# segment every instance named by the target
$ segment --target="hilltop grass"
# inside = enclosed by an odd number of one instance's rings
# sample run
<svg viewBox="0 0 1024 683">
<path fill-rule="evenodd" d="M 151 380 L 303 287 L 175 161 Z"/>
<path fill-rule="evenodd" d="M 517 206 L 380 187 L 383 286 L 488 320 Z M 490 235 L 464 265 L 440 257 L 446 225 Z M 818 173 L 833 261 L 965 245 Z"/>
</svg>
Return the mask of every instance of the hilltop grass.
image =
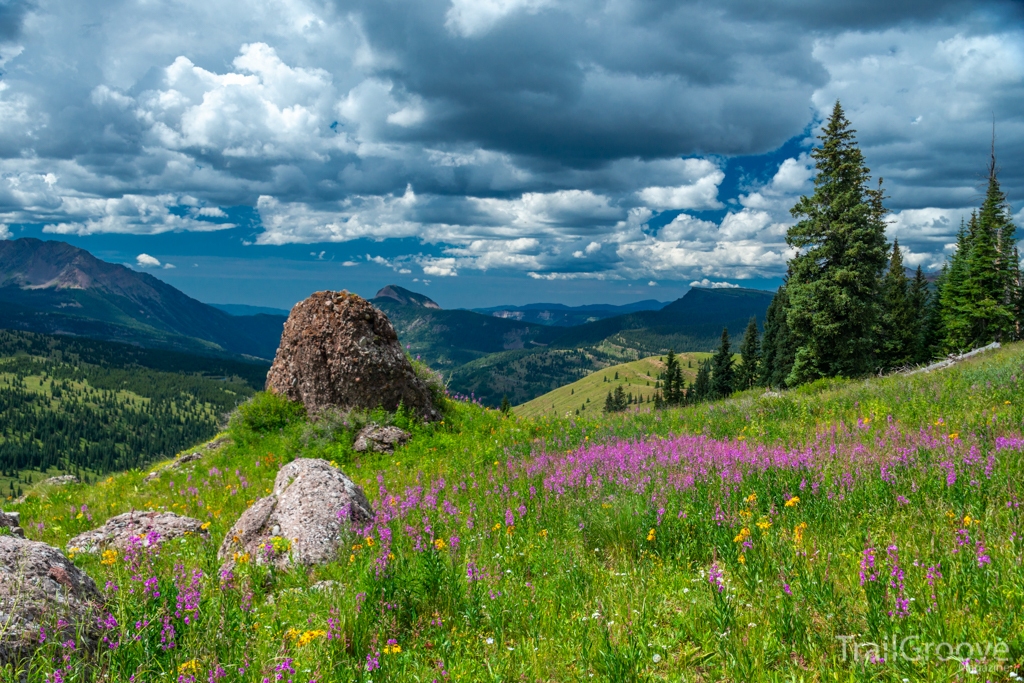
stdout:
<svg viewBox="0 0 1024 683">
<path fill-rule="evenodd" d="M 72 558 L 105 588 L 104 639 L 93 655 L 52 638 L 21 668 L 31 681 L 293 681 L 784 681 L 1007 680 L 1024 662 L 1024 547 L 1021 512 L 1024 345 L 1015 345 L 939 373 L 858 381 L 828 380 L 778 395 L 747 392 L 728 401 L 669 411 L 527 419 L 450 401 L 442 424 L 422 425 L 401 415 L 390 418 L 414 433 L 410 443 L 392 455 L 357 456 L 351 449 L 352 431 L 370 416 L 354 416 L 315 426 L 266 395 L 232 421 L 229 445 L 210 454 L 195 469 L 167 473 L 148 485 L 141 470 L 114 475 L 95 485 L 43 491 L 18 507 L 28 536 L 63 547 L 72 536 L 129 509 L 167 509 L 207 520 L 211 539 L 187 538 L 128 553 Z M 297 456 L 332 459 L 366 491 L 379 515 L 332 565 L 281 572 L 251 561 L 221 575 L 215 550 L 243 509 L 268 491 L 280 466 Z M 911 647 L 932 648 L 916 662 L 847 640 L 859 642 L 912 638 Z M 953 659 L 942 644 L 976 643 Z M 336 590 L 309 590 L 320 580 L 338 581 Z M 18 680 L 10 666 L 0 680 Z"/>
<path fill-rule="evenodd" d="M 621 385 L 626 393 L 653 400 L 656 381 L 665 368 L 664 355 L 649 357 L 601 369 L 575 382 L 565 385 L 514 408 L 515 415 L 526 417 L 538 417 L 546 415 L 557 415 L 590 413 L 597 415 L 603 411 L 605 399 L 609 391 L 614 392 L 617 386 Z M 695 378 L 701 361 L 711 357 L 710 353 L 691 352 L 679 354 L 684 379 L 691 384 Z"/>
</svg>

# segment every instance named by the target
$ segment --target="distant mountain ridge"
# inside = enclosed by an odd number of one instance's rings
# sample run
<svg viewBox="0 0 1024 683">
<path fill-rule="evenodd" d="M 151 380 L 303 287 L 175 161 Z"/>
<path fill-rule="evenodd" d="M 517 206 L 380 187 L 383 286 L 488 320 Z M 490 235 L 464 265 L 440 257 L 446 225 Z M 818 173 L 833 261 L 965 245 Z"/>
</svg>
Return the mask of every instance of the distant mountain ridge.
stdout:
<svg viewBox="0 0 1024 683">
<path fill-rule="evenodd" d="M 477 312 L 503 318 L 539 324 L 563 327 L 569 327 L 632 312 L 651 310 L 659 310 L 668 303 L 654 300 L 645 300 L 625 305 L 599 304 L 591 304 L 579 306 L 570 306 L 552 303 L 536 303 L 519 306 L 501 306 L 472 309 Z"/>
<path fill-rule="evenodd" d="M 271 307 L 257 306 L 241 304 L 224 304 L 208 303 L 208 305 L 225 312 L 233 316 L 249 316 L 261 314 L 288 317 L 290 310 Z"/>
<path fill-rule="evenodd" d="M 226 353 L 273 359 L 285 318 L 271 315 L 234 316 L 198 301 L 147 273 L 138 272 L 121 265 L 104 262 L 85 250 L 63 242 L 22 238 L 0 242 L 0 327 L 46 333 L 70 334 L 203 353 Z"/>
<path fill-rule="evenodd" d="M 374 300 L 382 300 L 389 299 L 399 304 L 406 305 L 420 306 L 426 308 L 440 310 L 441 308 L 438 304 L 426 296 L 401 287 L 396 285 L 387 285 L 376 293 Z"/>
</svg>

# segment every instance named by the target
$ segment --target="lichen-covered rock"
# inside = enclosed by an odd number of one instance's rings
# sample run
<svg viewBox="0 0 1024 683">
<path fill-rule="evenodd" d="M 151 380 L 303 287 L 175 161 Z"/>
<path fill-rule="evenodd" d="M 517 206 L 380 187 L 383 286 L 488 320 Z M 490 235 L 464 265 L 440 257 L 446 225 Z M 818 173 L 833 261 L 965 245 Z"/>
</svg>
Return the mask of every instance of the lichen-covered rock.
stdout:
<svg viewBox="0 0 1024 683">
<path fill-rule="evenodd" d="M 336 559 L 340 547 L 353 526 L 365 525 L 373 519 L 372 507 L 361 489 L 339 470 L 325 460 L 299 458 L 287 464 L 279 471 L 271 494 L 258 500 L 242 514 L 225 537 L 217 556 L 229 567 L 240 557 L 259 563 L 272 563 L 283 569 L 291 564 L 309 565 L 325 563 Z"/>
<path fill-rule="evenodd" d="M 0 625 L 0 665 L 30 655 L 40 644 L 41 629 L 45 629 L 48 637 L 63 640 L 81 638 L 77 643 L 78 648 L 94 646 L 97 638 L 96 614 L 101 604 L 101 596 L 93 580 L 75 566 L 58 550 L 46 544 L 9 535 L 0 535 Z"/>
<path fill-rule="evenodd" d="M 357 435 L 352 448 L 358 452 L 367 452 L 392 453 L 396 447 L 404 444 L 410 438 L 410 434 L 395 426 L 380 426 L 375 423 L 371 423 L 363 428 Z"/>
<path fill-rule="evenodd" d="M 39 483 L 40 485 L 61 486 L 81 483 L 77 476 L 68 474 L 66 475 L 61 475 L 48 478 Z"/>
<path fill-rule="evenodd" d="M 198 534 L 208 538 L 208 532 L 202 528 L 203 522 L 197 519 L 168 512 L 152 512 L 133 511 L 110 518 L 102 526 L 82 533 L 71 539 L 67 545 L 69 550 L 75 552 L 95 552 L 108 548 L 123 550 L 127 548 L 131 540 L 142 537 L 148 543 L 173 539 L 189 534 Z"/>
<path fill-rule="evenodd" d="M 406 357 L 391 323 L 384 314 L 359 296 L 345 292 L 321 291 L 294 306 L 289 315 L 275 359 L 267 378 L 266 388 L 305 405 L 308 413 L 313 416 L 331 405 L 343 410 L 383 408 L 393 412 L 401 404 L 426 420 L 440 419 L 427 384 L 419 377 Z"/>
</svg>

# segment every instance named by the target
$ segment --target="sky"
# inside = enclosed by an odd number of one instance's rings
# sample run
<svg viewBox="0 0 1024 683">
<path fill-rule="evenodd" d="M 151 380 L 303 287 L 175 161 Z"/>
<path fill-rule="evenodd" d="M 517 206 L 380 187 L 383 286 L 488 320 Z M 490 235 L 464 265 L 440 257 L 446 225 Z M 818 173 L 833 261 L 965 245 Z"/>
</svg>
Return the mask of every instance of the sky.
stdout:
<svg viewBox="0 0 1024 683">
<path fill-rule="evenodd" d="M 368 297 L 391 282 L 426 294 L 446 308 L 546 302 L 573 304 L 673 300 L 693 286 L 776 288 L 785 270 L 790 207 L 812 188 L 814 138 L 837 99 L 841 101 L 874 177 L 885 178 L 890 239 L 898 239 L 907 265 L 937 270 L 951 249 L 960 220 L 981 202 L 995 123 L 999 177 L 1024 235 L 1024 1 L 819 0 L 604 0 L 212 0 L 71 2 L 0 0 L 0 240 L 28 236 L 72 242 L 106 260 L 145 270 L 205 302 L 288 307 L 317 289 L 347 289 Z"/>
</svg>

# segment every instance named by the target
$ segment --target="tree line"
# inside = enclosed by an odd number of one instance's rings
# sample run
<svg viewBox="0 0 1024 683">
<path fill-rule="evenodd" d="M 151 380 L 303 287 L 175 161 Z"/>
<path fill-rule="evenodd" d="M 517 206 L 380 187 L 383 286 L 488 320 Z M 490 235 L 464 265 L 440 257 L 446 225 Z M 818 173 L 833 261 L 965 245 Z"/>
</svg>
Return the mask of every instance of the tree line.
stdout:
<svg viewBox="0 0 1024 683">
<path fill-rule="evenodd" d="M 1014 222 L 998 177 L 994 139 L 983 203 L 960 227 L 954 251 L 936 275 L 926 276 L 919 264 L 913 276 L 908 278 L 899 241 L 887 242 L 885 196 L 881 177 L 874 184 L 850 124 L 838 100 L 811 156 L 815 162 L 814 193 L 801 197 L 791 211 L 798 222 L 787 230 L 786 241 L 797 253 L 788 261 L 785 279 L 767 310 L 761 336 L 756 319 L 751 318 L 740 346 L 741 363 L 734 364 L 727 329 L 713 358 L 702 364 L 694 382 L 687 387 L 674 354 L 670 351 L 655 400 L 656 406 L 681 405 L 722 398 L 736 391 L 755 387 L 786 388 L 830 377 L 857 377 L 919 365 L 949 353 L 966 351 L 995 341 L 1005 342 L 1024 338 L 1024 296 Z"/>
</svg>

